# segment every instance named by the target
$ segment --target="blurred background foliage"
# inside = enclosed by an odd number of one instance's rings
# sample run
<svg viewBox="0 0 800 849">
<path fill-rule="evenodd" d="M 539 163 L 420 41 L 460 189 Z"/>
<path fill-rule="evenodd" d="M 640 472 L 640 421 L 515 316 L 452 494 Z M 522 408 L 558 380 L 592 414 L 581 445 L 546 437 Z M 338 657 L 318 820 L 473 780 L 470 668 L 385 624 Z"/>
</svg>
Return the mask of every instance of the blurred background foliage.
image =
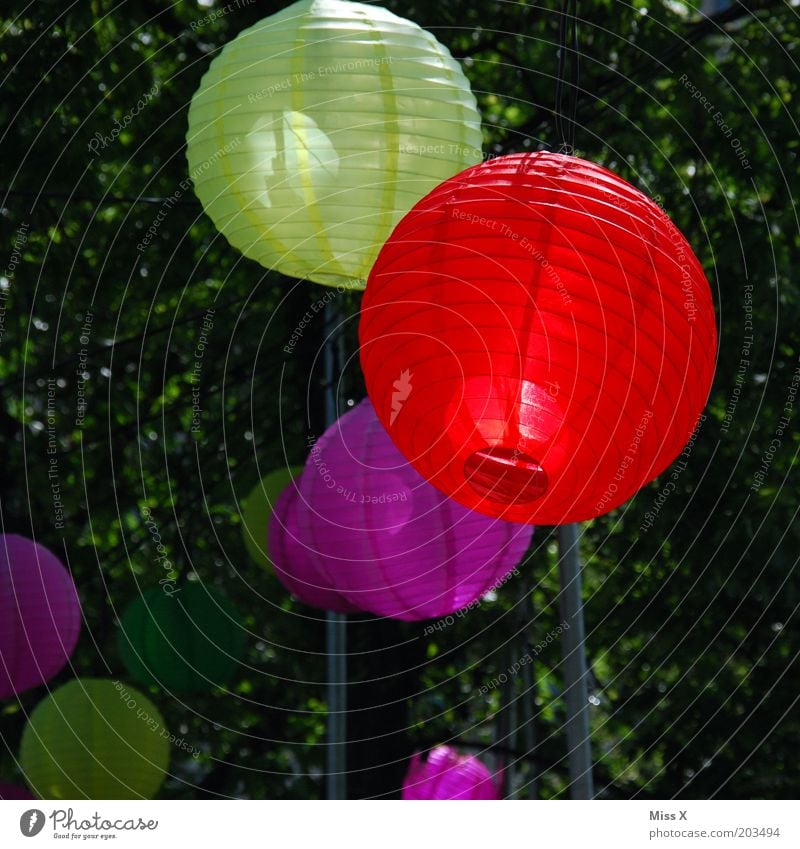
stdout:
<svg viewBox="0 0 800 849">
<path fill-rule="evenodd" d="M 187 186 L 184 137 L 188 104 L 213 54 L 238 32 L 288 3 L 231 1 L 227 12 L 208 22 L 214 5 L 154 0 L 9 1 L 0 15 L 3 143 L 0 380 L 0 500 L 3 530 L 34 536 L 68 562 L 80 590 L 86 622 L 72 665 L 54 683 L 79 675 L 126 677 L 114 644 L 119 615 L 140 590 L 165 576 L 142 512 L 148 509 L 181 580 L 202 580 L 222 589 L 242 611 L 248 634 L 248 656 L 231 686 L 192 698 L 150 689 L 171 730 L 203 754 L 196 758 L 175 747 L 162 797 L 318 798 L 324 796 L 324 617 L 289 597 L 274 577 L 249 562 L 241 539 L 239 501 L 268 470 L 305 460 L 309 436 L 321 432 L 322 371 L 317 354 L 328 330 L 320 312 L 290 356 L 282 350 L 302 315 L 329 290 L 278 276 L 243 258 L 217 234 Z M 658 503 L 670 470 L 622 509 L 585 526 L 582 538 L 597 793 L 606 798 L 795 797 L 800 789 L 798 694 L 798 412 L 792 408 L 760 490 L 750 489 L 777 432 L 800 356 L 798 191 L 798 1 L 704 4 L 711 17 L 681 0 L 598 0 L 580 5 L 581 68 L 576 151 L 607 165 L 659 200 L 690 239 L 712 282 L 721 328 L 719 367 L 706 418 L 670 496 Z M 396 795 L 411 751 L 448 740 L 513 769 L 508 790 L 520 798 L 565 796 L 567 790 L 559 641 L 531 649 L 559 626 L 556 548 L 548 529 L 540 529 L 521 572 L 469 614 L 435 629 L 357 616 L 349 624 L 351 797 Z M 385 6 L 431 30 L 462 60 L 483 111 L 486 151 L 497 154 L 555 145 L 552 112 L 560 5 L 547 2 L 386 0 Z M 15 758 L 26 716 L 45 693 L 41 688 L 0 704 L 0 777 L 19 778 Z M 355 352 L 358 294 L 336 297 L 347 353 L 339 405 L 363 393 Z M 201 428 L 192 434 L 192 376 L 207 309 L 215 310 L 201 362 Z M 504 686 L 481 690 L 530 650 L 535 662 Z M 153 96 L 115 139 L 110 131 L 151 90 Z M 163 210 L 158 231 L 144 251 L 136 248 Z M 53 509 L 54 479 L 63 502 L 63 530 Z"/>
</svg>

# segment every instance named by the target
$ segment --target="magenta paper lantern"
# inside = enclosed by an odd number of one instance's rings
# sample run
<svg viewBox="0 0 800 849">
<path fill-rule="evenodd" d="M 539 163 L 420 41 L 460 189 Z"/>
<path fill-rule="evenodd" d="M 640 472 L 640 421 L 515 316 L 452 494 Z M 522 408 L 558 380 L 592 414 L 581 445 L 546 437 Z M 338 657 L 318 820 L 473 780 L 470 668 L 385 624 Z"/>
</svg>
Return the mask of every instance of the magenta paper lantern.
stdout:
<svg viewBox="0 0 800 849">
<path fill-rule="evenodd" d="M 36 798 L 28 789 L 22 786 L 3 783 L 0 783 L 0 800 L 32 800 Z"/>
<path fill-rule="evenodd" d="M 331 426 L 314 446 L 297 485 L 292 517 L 288 528 L 305 557 L 316 564 L 320 589 L 337 592 L 357 608 L 379 615 L 410 621 L 445 616 L 470 605 L 505 579 L 523 557 L 531 538 L 532 528 L 481 515 L 453 502 L 424 480 L 399 453 L 375 415 L 371 402 L 366 399 Z M 292 561 L 275 552 L 285 571 L 292 572 Z"/>
<path fill-rule="evenodd" d="M 276 503 L 267 533 L 268 550 L 278 578 L 289 591 L 304 603 L 329 611 L 344 613 L 357 612 L 358 608 L 345 599 L 339 592 L 333 589 L 319 557 L 300 542 L 297 514 L 298 498 L 295 482 L 291 482 L 281 493 Z"/>
<path fill-rule="evenodd" d="M 81 625 L 81 610 L 77 590 L 69 573 L 55 555 L 39 544 L 16 534 L 0 535 L 0 699 L 20 693 L 48 681 L 64 667 L 76 645 Z"/>
<path fill-rule="evenodd" d="M 428 753 L 427 759 L 423 761 L 419 753 L 415 753 L 404 781 L 402 796 L 403 800 L 497 800 L 501 798 L 499 783 L 485 765 L 474 756 L 461 755 L 449 746 L 439 746 Z"/>
</svg>

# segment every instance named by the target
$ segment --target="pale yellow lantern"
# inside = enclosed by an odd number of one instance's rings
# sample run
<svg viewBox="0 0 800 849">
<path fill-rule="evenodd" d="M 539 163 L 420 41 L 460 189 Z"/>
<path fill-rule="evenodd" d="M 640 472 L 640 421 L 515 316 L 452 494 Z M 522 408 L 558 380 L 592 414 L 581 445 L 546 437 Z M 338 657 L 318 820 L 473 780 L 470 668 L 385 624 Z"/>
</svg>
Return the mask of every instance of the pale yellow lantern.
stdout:
<svg viewBox="0 0 800 849">
<path fill-rule="evenodd" d="M 29 786 L 40 798 L 51 800 L 108 799 L 112 800 L 153 798 L 163 781 L 168 767 L 170 744 L 176 740 L 167 730 L 160 712 L 143 694 L 121 682 L 108 679 L 82 678 L 71 680 L 42 699 L 31 713 L 22 735 L 20 751 L 20 764 Z"/>
<path fill-rule="evenodd" d="M 323 284 L 362 289 L 377 254 L 400 217 L 440 182 L 481 160 L 480 118 L 474 96 L 458 62 L 432 34 L 380 7 L 341 0 L 302 0 L 246 29 L 214 59 L 191 103 L 187 139 L 190 176 L 206 211 L 231 244 L 266 267 Z"/>
</svg>

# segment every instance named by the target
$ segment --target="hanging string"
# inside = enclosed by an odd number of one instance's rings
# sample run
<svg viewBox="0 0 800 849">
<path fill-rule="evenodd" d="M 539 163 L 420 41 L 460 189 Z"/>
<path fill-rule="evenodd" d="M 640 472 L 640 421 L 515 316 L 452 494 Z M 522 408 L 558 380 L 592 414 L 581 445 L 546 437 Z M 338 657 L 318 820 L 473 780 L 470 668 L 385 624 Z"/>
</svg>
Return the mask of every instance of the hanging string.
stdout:
<svg viewBox="0 0 800 849">
<path fill-rule="evenodd" d="M 570 154 L 574 154 L 577 119 L 579 71 L 579 55 L 577 5 L 577 0 L 563 0 L 559 21 L 559 43 L 554 112 L 554 129 L 559 152 Z M 570 58 L 569 69 L 569 80 L 567 80 L 568 53 Z M 565 87 L 568 87 L 568 97 L 565 98 Z"/>
</svg>

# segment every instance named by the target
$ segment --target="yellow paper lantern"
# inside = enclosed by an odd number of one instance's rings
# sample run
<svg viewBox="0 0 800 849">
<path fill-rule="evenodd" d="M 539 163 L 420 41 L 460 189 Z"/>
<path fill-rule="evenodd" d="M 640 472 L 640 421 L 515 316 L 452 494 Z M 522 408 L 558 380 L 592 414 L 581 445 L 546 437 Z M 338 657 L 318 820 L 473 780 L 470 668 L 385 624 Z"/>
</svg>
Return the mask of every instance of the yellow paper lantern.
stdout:
<svg viewBox="0 0 800 849">
<path fill-rule="evenodd" d="M 415 203 L 446 178 L 481 160 L 480 118 L 474 96 L 458 62 L 432 34 L 382 8 L 343 0 L 302 0 L 242 32 L 213 61 L 190 105 L 187 157 L 196 192 L 218 229 L 245 255 L 285 274 L 333 286 L 362 289 L 377 254 L 397 222 Z"/>
<path fill-rule="evenodd" d="M 170 738 L 161 715 L 152 703 L 139 692 L 122 683 L 106 679 L 83 678 L 70 681 L 40 702 L 31 714 L 22 736 L 20 762 L 29 787 L 42 799 L 127 799 L 152 798 L 159 789 L 168 766 Z"/>
</svg>

